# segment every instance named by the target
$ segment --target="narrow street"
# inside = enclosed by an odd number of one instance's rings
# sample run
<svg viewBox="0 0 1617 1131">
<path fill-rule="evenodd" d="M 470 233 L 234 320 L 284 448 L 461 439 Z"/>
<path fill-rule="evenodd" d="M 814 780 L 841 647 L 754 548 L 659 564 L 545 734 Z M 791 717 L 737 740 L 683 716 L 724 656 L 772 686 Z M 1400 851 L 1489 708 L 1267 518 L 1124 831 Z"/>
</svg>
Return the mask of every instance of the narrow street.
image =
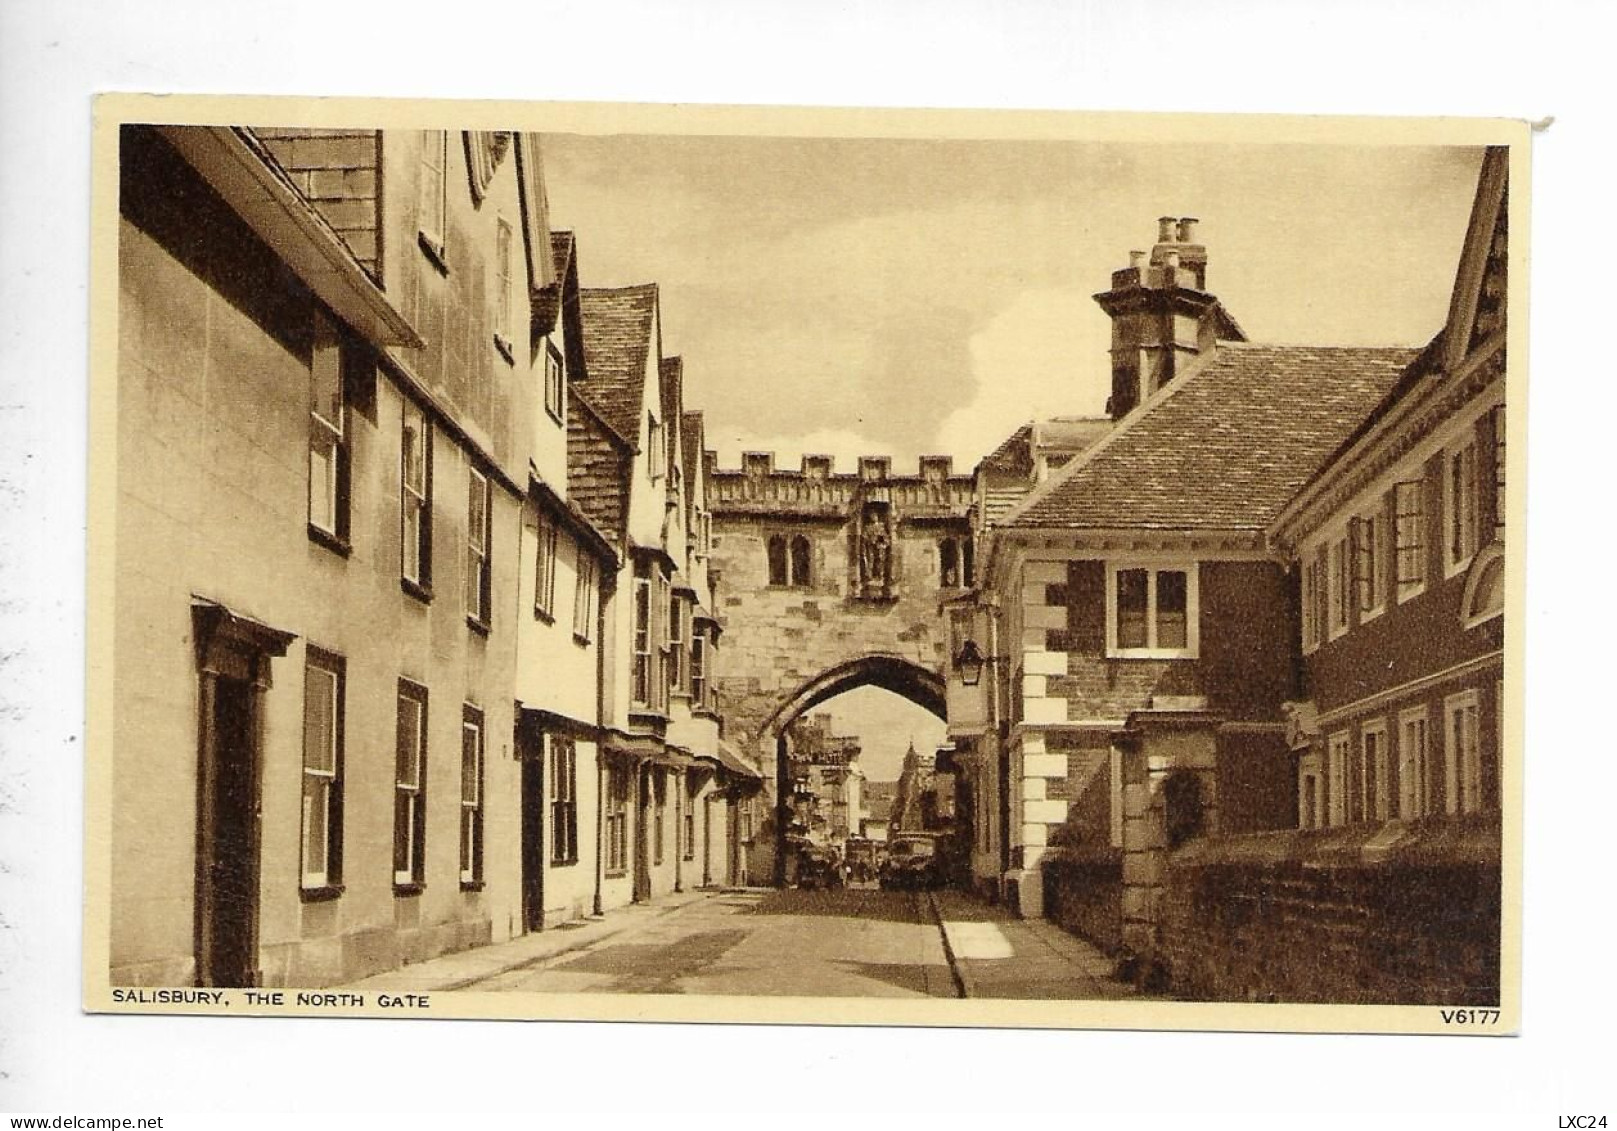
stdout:
<svg viewBox="0 0 1617 1131">
<path fill-rule="evenodd" d="M 473 991 L 512 990 L 541 992 L 894 997 L 958 997 L 939 926 L 923 894 L 858 888 L 828 891 L 732 891 L 696 902 L 644 926 L 533 966 L 506 971 L 463 987 Z"/>
</svg>

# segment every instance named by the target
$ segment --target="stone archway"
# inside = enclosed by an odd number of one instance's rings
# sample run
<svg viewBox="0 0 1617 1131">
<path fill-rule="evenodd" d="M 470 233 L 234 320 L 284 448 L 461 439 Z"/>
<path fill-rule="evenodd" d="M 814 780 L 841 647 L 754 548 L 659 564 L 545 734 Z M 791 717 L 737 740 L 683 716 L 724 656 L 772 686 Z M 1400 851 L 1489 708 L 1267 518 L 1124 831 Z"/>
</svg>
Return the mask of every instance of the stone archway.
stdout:
<svg viewBox="0 0 1617 1131">
<path fill-rule="evenodd" d="M 785 866 L 787 815 L 785 809 L 790 791 L 791 764 L 787 747 L 787 733 L 793 723 L 818 705 L 844 693 L 862 687 L 877 687 L 899 696 L 945 720 L 946 716 L 945 682 L 940 674 L 903 656 L 889 653 L 874 653 L 844 661 L 803 682 L 782 699 L 760 725 L 754 739 L 755 745 L 773 754 L 773 784 L 772 845 L 766 846 L 770 857 L 765 867 L 760 859 L 760 872 L 772 875 L 777 886 L 785 882 Z"/>
<path fill-rule="evenodd" d="M 779 805 L 781 768 L 777 742 L 786 725 L 814 705 L 860 686 L 884 687 L 943 718 L 943 673 L 950 656 L 940 602 L 960 593 L 974 581 L 970 513 L 974 502 L 972 477 L 954 474 L 948 457 L 921 457 L 916 475 L 894 475 L 886 457 L 861 457 L 856 472 L 837 474 L 829 457 L 805 456 L 799 469 L 777 469 L 770 453 L 747 453 L 739 469 L 720 469 L 712 452 L 707 454 L 715 607 L 722 634 L 711 671 L 726 739 L 759 763 L 774 805 Z"/>
</svg>

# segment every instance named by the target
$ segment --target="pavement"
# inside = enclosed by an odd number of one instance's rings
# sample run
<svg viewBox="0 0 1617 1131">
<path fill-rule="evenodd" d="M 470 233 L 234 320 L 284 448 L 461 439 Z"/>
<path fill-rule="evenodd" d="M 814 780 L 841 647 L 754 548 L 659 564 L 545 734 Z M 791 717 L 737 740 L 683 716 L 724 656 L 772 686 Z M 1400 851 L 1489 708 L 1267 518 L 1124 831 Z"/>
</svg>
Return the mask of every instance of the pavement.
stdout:
<svg viewBox="0 0 1617 1131">
<path fill-rule="evenodd" d="M 533 967 L 588 948 L 620 934 L 640 929 L 688 906 L 725 894 L 719 889 L 709 888 L 669 894 L 654 900 L 613 909 L 608 915 L 577 920 L 505 942 L 448 954 L 369 977 L 342 989 L 411 992 L 463 990 L 501 975 Z"/>
<path fill-rule="evenodd" d="M 1047 920 L 1016 918 L 1003 908 L 958 891 L 947 889 L 928 893 L 964 998 L 1077 1000 L 1118 999 L 1138 996 L 1133 986 L 1112 976 L 1115 964 L 1097 948 Z"/>
<path fill-rule="evenodd" d="M 447 955 L 376 975 L 342 989 L 406 993 L 457 990 L 580 993 L 659 993 L 760 996 L 985 998 L 1076 1000 L 1132 997 L 1133 987 L 1111 978 L 1112 964 L 1100 951 L 1047 921 L 1015 919 L 1002 909 L 955 890 L 923 893 L 855 887 L 840 890 L 708 889 L 673 894 L 501 943 Z"/>
</svg>

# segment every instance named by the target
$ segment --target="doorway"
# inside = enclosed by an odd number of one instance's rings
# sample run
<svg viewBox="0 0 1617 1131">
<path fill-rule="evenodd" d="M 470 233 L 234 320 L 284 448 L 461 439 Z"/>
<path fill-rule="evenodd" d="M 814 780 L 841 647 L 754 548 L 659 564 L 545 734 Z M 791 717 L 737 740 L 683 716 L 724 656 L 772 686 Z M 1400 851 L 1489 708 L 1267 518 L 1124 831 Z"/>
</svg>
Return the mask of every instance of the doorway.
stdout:
<svg viewBox="0 0 1617 1131">
<path fill-rule="evenodd" d="M 518 748 L 522 753 L 520 764 L 522 883 L 522 916 L 524 932 L 537 932 L 544 928 L 545 808 L 546 801 L 544 775 L 543 739 L 524 741 L 525 735 L 519 730 Z"/>
<path fill-rule="evenodd" d="M 257 985 L 257 931 L 259 879 L 258 798 L 259 757 L 254 687 L 245 679 L 213 677 L 204 721 L 205 739 L 200 778 L 202 848 L 198 863 L 198 983 L 206 986 L 249 987 Z"/>
<path fill-rule="evenodd" d="M 645 902 L 651 898 L 649 827 L 651 817 L 652 797 L 651 767 L 643 764 L 638 774 L 638 790 L 635 835 L 635 872 L 633 886 L 633 899 L 637 902 Z"/>
</svg>

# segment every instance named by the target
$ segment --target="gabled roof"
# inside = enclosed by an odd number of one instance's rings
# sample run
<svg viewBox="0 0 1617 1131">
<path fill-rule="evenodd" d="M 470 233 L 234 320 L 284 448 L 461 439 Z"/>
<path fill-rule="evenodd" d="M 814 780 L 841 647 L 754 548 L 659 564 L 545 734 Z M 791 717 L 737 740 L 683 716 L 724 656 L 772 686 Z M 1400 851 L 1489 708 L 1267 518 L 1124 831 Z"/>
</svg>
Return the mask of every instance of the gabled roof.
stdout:
<svg viewBox="0 0 1617 1131">
<path fill-rule="evenodd" d="M 1075 454 L 1090 447 L 1111 432 L 1114 422 L 1107 416 L 1058 416 L 1021 426 L 978 465 L 980 469 L 1006 472 L 1015 475 L 1030 476 L 1034 468 L 1035 435 L 1039 447 L 1049 454 Z"/>
<path fill-rule="evenodd" d="M 1033 426 L 1029 423 L 1023 425 L 979 463 L 979 470 L 989 470 L 1002 471 L 1017 475 L 1030 475 L 1032 471 L 1031 439 Z"/>
<path fill-rule="evenodd" d="M 659 367 L 661 418 L 667 425 L 664 429 L 667 467 L 676 467 L 676 457 L 681 450 L 682 436 L 680 417 L 683 411 L 683 366 L 681 357 L 662 358 Z M 677 463 L 682 481 L 687 476 L 681 459 Z M 674 485 L 670 479 L 670 489 Z"/>
<path fill-rule="evenodd" d="M 639 416 L 645 393 L 646 361 L 653 346 L 652 334 L 659 293 L 655 283 L 612 289 L 587 288 L 580 291 L 584 330 L 587 375 L 581 385 L 593 406 L 619 437 L 637 445 L 640 428 Z"/>
<path fill-rule="evenodd" d="M 683 476 L 686 497 L 687 523 L 691 520 L 696 503 L 706 501 L 697 497 L 697 477 L 703 458 L 705 443 L 705 426 L 702 411 L 689 411 L 682 414 L 680 422 L 683 463 Z"/>
<path fill-rule="evenodd" d="M 1412 348 L 1288 346 L 1222 342 L 1215 351 L 1126 417 L 1107 436 L 1046 481 L 1004 519 L 1004 528 L 1262 530 L 1392 387 L 1419 350 Z"/>
</svg>

